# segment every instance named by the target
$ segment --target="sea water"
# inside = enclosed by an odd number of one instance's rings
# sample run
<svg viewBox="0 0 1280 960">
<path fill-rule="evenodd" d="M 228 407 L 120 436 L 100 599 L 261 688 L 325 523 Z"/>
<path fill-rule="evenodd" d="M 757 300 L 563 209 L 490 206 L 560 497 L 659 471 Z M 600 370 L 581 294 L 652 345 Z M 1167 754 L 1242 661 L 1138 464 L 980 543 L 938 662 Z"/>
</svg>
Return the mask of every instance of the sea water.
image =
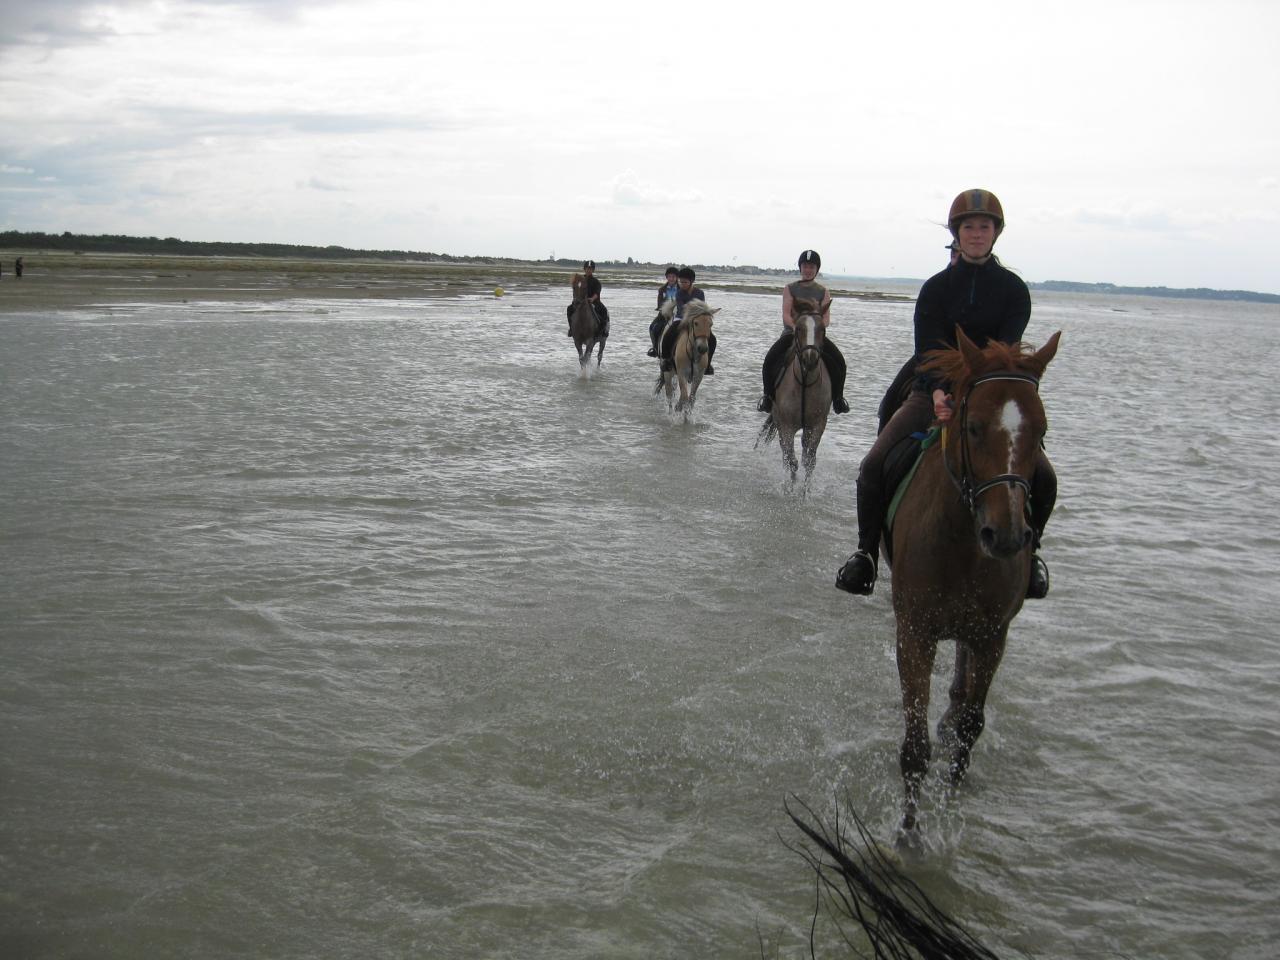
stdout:
<svg viewBox="0 0 1280 960">
<path fill-rule="evenodd" d="M 652 294 L 605 285 L 614 323 L 602 367 L 583 375 L 566 334 L 564 289 L 448 299 L 145 303 L 0 313 L 1 578 L 0 583 L 0 953 L 7 957 L 807 957 L 815 887 L 782 804 L 802 801 L 826 818 L 849 805 L 887 842 L 898 819 L 900 718 L 888 576 L 869 599 L 836 592 L 833 575 L 855 542 L 853 483 L 883 389 L 911 349 L 911 303 L 837 299 L 831 333 L 848 358 L 850 415 L 832 418 L 807 495 L 789 488 L 777 447 L 756 449 L 760 361 L 781 323 L 777 297 L 709 290 L 720 350 L 687 421 L 653 394 L 656 364 L 645 356 Z M 1272 601 L 1278 559 L 1276 306 L 1038 293 L 1028 340 L 1064 335 L 1042 386 L 1061 494 L 1044 546 L 1054 589 L 1016 619 L 968 780 L 955 796 L 927 789 L 924 857 L 906 868 L 938 902 L 999 953 L 1043 957 L 1270 958 L 1280 937 L 1280 681 Z M 816 954 L 849 955 L 829 920 L 819 921 Z M 935 714 L 949 676 L 950 645 L 937 660 Z"/>
</svg>

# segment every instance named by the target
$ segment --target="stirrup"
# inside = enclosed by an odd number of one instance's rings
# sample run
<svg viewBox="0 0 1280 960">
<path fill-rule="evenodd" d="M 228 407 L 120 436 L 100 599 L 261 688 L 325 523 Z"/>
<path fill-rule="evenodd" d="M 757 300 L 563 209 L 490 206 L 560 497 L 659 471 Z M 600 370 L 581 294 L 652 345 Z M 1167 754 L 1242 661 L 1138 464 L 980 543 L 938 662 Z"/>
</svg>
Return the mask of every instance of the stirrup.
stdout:
<svg viewBox="0 0 1280 960">
<path fill-rule="evenodd" d="M 758 412 L 771 412 L 773 404 L 773 398 L 765 394 L 758 403 L 757 408 Z"/>
<path fill-rule="evenodd" d="M 1033 553 L 1031 557 L 1031 570 L 1026 595 L 1027 599 L 1043 599 L 1049 591 L 1050 580 L 1047 565 L 1038 554 Z"/>
<path fill-rule="evenodd" d="M 872 594 L 877 576 L 877 560 L 866 551 L 858 550 L 846 562 L 837 573 L 835 584 L 837 588 L 856 595 L 868 595 Z"/>
</svg>

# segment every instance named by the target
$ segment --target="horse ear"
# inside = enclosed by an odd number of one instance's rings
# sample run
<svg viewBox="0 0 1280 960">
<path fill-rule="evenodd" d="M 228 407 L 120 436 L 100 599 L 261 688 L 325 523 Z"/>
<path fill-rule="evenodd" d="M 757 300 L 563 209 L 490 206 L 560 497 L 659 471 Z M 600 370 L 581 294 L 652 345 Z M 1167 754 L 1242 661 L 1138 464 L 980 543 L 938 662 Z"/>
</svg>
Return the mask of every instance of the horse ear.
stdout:
<svg viewBox="0 0 1280 960">
<path fill-rule="evenodd" d="M 710 309 L 708 312 L 712 315 L 713 315 L 719 312 L 723 308 L 713 308 L 715 309 Z"/>
<path fill-rule="evenodd" d="M 1061 330 L 1054 333 L 1046 343 L 1033 355 L 1033 359 L 1042 374 L 1049 362 L 1055 357 L 1061 335 Z"/>
<path fill-rule="evenodd" d="M 957 345 L 963 357 L 968 368 L 972 370 L 978 367 L 982 359 L 982 352 L 978 346 L 966 336 L 958 324 L 956 330 Z"/>
<path fill-rule="evenodd" d="M 820 312 L 823 316 L 828 315 L 831 309 L 833 301 L 828 300 L 822 308 Z"/>
</svg>

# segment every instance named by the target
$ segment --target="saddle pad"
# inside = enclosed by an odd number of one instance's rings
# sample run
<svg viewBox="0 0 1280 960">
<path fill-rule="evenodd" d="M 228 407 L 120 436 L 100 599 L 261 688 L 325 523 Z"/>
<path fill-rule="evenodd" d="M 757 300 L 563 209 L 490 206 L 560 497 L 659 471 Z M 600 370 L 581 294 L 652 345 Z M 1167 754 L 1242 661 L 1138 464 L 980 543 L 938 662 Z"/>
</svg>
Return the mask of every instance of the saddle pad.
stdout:
<svg viewBox="0 0 1280 960">
<path fill-rule="evenodd" d="M 891 532 L 897 510 L 917 470 L 925 451 L 937 441 L 941 433 L 941 427 L 934 427 L 925 434 L 913 434 L 900 443 L 890 454 L 886 461 L 886 480 L 895 491 L 886 510 L 885 529 Z M 906 467 L 905 476 L 901 471 Z"/>
</svg>

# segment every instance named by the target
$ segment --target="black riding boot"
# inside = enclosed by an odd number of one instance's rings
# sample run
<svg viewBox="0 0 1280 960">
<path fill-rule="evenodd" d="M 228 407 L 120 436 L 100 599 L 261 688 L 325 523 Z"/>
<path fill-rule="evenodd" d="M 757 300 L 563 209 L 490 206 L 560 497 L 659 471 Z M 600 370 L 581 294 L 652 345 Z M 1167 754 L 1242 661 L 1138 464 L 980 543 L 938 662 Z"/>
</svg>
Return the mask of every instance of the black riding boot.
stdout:
<svg viewBox="0 0 1280 960">
<path fill-rule="evenodd" d="M 878 570 L 878 554 L 883 518 L 880 490 L 860 480 L 857 485 L 857 509 L 859 526 L 858 549 L 839 570 L 836 577 L 836 588 L 858 595 L 869 595 L 873 592 Z"/>
<path fill-rule="evenodd" d="M 759 412 L 771 412 L 774 399 L 774 393 L 779 376 L 780 368 L 783 359 L 790 348 L 794 339 L 794 332 L 789 330 L 782 334 L 768 350 L 764 359 L 762 367 L 763 395 L 757 406 Z"/>
<path fill-rule="evenodd" d="M 712 360 L 715 353 L 717 341 L 713 332 L 709 337 L 708 364 L 704 374 L 709 376 L 716 375 L 712 364 Z"/>
<path fill-rule="evenodd" d="M 849 412 L 849 406 L 843 395 L 847 372 L 846 364 L 843 356 L 836 345 L 831 340 L 823 340 L 822 356 L 830 376 L 832 393 L 832 408 L 837 415 Z"/>
<path fill-rule="evenodd" d="M 1050 581 L 1047 565 L 1039 555 L 1042 535 L 1055 505 L 1057 488 L 1056 475 L 1042 451 L 1032 477 L 1030 503 L 1030 521 L 1033 531 L 1031 566 L 1026 598 L 1043 599 L 1049 591 Z"/>
</svg>

